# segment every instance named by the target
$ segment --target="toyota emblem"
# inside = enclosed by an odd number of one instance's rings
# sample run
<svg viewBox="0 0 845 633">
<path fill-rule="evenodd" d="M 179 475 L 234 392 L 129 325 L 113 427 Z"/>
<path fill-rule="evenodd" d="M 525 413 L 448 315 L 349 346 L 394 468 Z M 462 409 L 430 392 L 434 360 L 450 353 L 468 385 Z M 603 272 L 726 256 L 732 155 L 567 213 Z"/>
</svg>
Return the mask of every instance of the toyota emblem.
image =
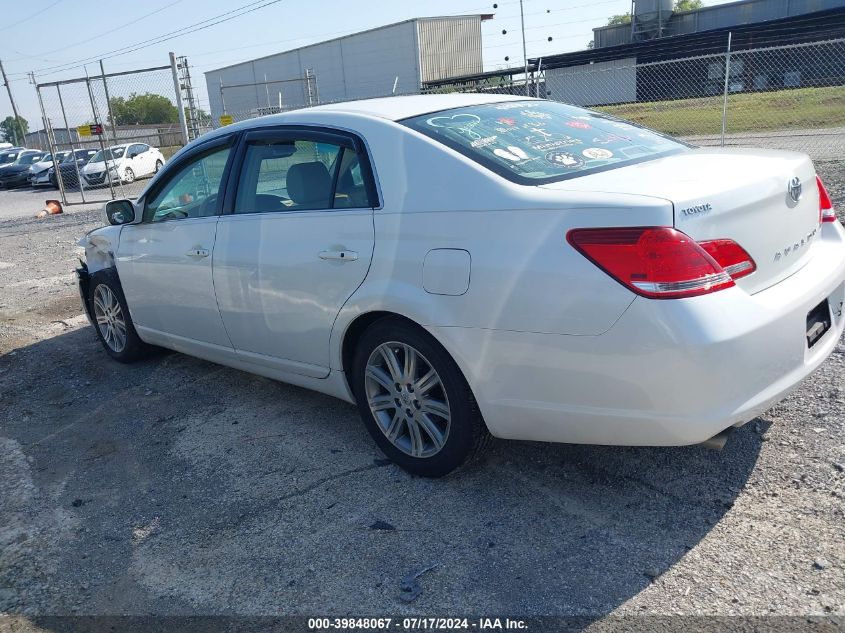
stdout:
<svg viewBox="0 0 845 633">
<path fill-rule="evenodd" d="M 789 195 L 792 200 L 797 203 L 801 199 L 802 193 L 802 185 L 800 179 L 797 177 L 793 177 L 789 182 L 787 187 Z"/>
</svg>

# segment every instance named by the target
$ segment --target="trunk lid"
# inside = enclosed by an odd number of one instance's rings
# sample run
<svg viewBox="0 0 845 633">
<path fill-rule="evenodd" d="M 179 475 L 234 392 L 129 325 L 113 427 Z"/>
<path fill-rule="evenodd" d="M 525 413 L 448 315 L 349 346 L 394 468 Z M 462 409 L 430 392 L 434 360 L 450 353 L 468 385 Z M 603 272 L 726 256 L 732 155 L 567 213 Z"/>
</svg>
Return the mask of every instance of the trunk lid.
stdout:
<svg viewBox="0 0 845 633">
<path fill-rule="evenodd" d="M 674 205 L 674 227 L 698 241 L 726 238 L 734 240 L 752 256 L 757 268 L 755 272 L 735 282 L 749 293 L 759 292 L 787 278 L 809 262 L 819 230 L 819 200 L 814 167 L 807 155 L 779 151 L 711 148 L 700 148 L 692 151 L 541 186 L 559 191 L 587 191 L 637 194 L 667 199 Z M 796 202 L 790 194 L 790 183 L 796 178 L 800 181 L 801 193 Z"/>
</svg>

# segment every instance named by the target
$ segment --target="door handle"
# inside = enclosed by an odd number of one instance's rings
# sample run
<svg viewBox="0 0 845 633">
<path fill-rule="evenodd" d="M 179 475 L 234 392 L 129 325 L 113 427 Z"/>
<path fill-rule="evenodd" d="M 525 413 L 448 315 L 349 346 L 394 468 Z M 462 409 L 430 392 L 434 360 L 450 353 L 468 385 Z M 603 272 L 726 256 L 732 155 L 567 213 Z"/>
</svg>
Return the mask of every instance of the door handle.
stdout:
<svg viewBox="0 0 845 633">
<path fill-rule="evenodd" d="M 358 259 L 358 252 L 344 250 L 338 251 L 327 251 L 319 252 L 320 259 L 329 260 L 354 261 Z"/>
<path fill-rule="evenodd" d="M 209 256 L 209 252 L 208 249 L 204 249 L 200 248 L 201 249 L 192 249 L 187 252 L 186 256 L 193 258 L 199 259 L 204 258 Z"/>
</svg>

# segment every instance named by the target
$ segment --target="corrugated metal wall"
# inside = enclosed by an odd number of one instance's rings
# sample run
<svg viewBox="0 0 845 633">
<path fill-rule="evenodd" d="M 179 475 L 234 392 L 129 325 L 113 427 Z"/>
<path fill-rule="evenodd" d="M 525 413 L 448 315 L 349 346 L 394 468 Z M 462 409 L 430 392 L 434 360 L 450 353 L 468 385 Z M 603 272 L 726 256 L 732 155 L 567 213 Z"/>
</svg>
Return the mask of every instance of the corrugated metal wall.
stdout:
<svg viewBox="0 0 845 633">
<path fill-rule="evenodd" d="M 419 39 L 421 79 L 423 83 L 483 72 L 481 29 L 481 19 L 479 15 L 435 18 L 426 18 L 418 20 L 417 24 Z"/>
<path fill-rule="evenodd" d="M 306 106 L 317 101 L 323 103 L 391 94 L 395 83 L 397 94 L 419 91 L 419 78 L 416 27 L 412 20 L 392 25 L 265 57 L 205 73 L 212 116 L 216 119 L 225 111 L 240 118 L 258 114 L 256 109 L 279 105 L 280 97 L 283 110 Z M 307 70 L 312 70 L 314 78 L 310 83 L 305 79 Z"/>
<path fill-rule="evenodd" d="M 591 106 L 636 101 L 637 90 L 636 65 L 635 57 L 570 67 L 548 69 L 545 73 L 546 96 L 550 99 L 580 106 Z"/>
</svg>

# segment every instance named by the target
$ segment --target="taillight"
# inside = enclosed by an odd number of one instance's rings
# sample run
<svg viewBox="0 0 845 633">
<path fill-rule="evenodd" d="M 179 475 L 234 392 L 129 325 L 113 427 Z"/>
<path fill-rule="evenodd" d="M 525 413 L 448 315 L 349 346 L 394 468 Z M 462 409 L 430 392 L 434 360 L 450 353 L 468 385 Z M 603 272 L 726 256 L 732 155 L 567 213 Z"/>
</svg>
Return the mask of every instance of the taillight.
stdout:
<svg viewBox="0 0 845 633">
<path fill-rule="evenodd" d="M 837 220 L 831 199 L 826 189 L 818 175 L 816 177 L 819 196 L 820 216 L 820 222 L 834 222 Z"/>
<path fill-rule="evenodd" d="M 637 294 L 655 299 L 691 297 L 710 293 L 733 286 L 734 282 L 729 273 L 700 245 L 684 233 L 668 227 L 634 227 L 626 228 L 573 229 L 568 232 L 567 239 L 572 246 L 609 275 Z M 715 250 L 729 262 L 727 247 L 716 246 Z"/>
<path fill-rule="evenodd" d="M 749 254 L 738 244 L 732 240 L 728 239 L 718 239 L 697 243 L 735 280 L 753 273 L 756 269 L 756 264 Z"/>
</svg>

